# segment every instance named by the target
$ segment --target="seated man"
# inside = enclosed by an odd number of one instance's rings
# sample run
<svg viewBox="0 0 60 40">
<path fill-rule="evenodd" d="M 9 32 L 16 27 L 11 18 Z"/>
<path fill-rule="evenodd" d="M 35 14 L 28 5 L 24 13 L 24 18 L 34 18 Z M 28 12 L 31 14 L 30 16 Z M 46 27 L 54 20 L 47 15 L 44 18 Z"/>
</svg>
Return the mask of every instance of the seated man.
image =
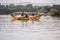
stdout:
<svg viewBox="0 0 60 40">
<path fill-rule="evenodd" d="M 28 16 L 29 15 L 25 14 L 25 17 L 28 18 Z"/>
<path fill-rule="evenodd" d="M 34 16 L 34 14 L 31 14 L 31 16 Z"/>
<path fill-rule="evenodd" d="M 21 17 L 25 17 L 24 11 L 23 13 L 22 11 Z"/>
</svg>

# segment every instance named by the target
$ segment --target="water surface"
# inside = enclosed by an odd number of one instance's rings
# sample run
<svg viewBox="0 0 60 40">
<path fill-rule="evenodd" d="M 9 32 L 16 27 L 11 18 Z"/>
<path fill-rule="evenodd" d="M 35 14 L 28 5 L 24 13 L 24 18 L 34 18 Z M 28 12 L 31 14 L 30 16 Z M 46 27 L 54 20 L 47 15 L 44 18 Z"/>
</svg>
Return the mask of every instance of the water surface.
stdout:
<svg viewBox="0 0 60 40">
<path fill-rule="evenodd" d="M 10 15 L 0 15 L 0 40 L 60 40 L 60 18 L 53 17 L 49 16 L 42 16 L 39 23 L 38 22 L 34 22 L 34 23 L 33 25 L 31 21 L 27 22 L 21 22 L 19 21 L 11 22 L 11 19 Z"/>
</svg>

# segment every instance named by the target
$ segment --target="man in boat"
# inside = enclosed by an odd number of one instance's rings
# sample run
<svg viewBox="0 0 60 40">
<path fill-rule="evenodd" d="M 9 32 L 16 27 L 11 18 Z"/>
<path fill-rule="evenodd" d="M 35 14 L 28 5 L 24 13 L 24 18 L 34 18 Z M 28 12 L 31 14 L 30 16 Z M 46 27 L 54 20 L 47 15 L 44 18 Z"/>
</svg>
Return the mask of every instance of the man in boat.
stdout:
<svg viewBox="0 0 60 40">
<path fill-rule="evenodd" d="M 24 16 L 24 12 L 22 12 L 21 16 Z"/>
<path fill-rule="evenodd" d="M 25 14 L 25 17 L 28 18 L 28 16 L 29 15 Z"/>
<path fill-rule="evenodd" d="M 29 19 L 27 14 L 24 14 L 24 12 L 22 12 L 20 20 L 22 21 L 26 21 L 26 23 Z"/>
<path fill-rule="evenodd" d="M 31 16 L 34 16 L 34 14 L 31 14 Z"/>
<path fill-rule="evenodd" d="M 28 18 L 28 15 L 26 14 L 23 13 L 25 12 L 22 12 L 21 17 Z"/>
</svg>

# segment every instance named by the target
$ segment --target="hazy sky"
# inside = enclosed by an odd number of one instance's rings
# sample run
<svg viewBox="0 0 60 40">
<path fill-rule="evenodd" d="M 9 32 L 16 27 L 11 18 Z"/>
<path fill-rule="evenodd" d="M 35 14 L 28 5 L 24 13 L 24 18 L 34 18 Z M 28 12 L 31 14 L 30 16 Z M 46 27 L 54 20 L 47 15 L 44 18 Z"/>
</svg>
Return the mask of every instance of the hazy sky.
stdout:
<svg viewBox="0 0 60 40">
<path fill-rule="evenodd" d="M 36 3 L 34 2 L 39 3 L 37 2 L 42 3 L 60 3 L 60 0 L 0 0 L 0 2 L 6 2 L 13 3 L 24 2 L 33 2 Z"/>
<path fill-rule="evenodd" d="M 23 2 L 27 2 L 38 3 L 49 3 L 60 4 L 60 0 L 0 0 L 0 3 L 14 3 Z"/>
</svg>

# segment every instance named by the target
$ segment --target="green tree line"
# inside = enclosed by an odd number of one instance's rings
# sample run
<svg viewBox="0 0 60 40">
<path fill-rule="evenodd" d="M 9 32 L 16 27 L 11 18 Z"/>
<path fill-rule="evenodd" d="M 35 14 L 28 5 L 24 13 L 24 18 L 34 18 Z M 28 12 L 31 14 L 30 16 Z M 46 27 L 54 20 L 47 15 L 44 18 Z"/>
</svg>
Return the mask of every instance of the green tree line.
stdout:
<svg viewBox="0 0 60 40">
<path fill-rule="evenodd" d="M 60 5 L 53 5 L 53 6 L 50 10 L 50 14 L 51 16 L 55 16 L 59 17 L 60 15 Z"/>
<path fill-rule="evenodd" d="M 22 5 L 16 5 L 12 4 L 8 5 L 1 5 L 0 3 L 0 14 L 9 14 L 15 12 L 42 12 L 46 13 L 49 12 L 51 7 L 49 6 L 42 6 L 44 7 L 40 6 L 33 6 L 32 4 Z"/>
</svg>

